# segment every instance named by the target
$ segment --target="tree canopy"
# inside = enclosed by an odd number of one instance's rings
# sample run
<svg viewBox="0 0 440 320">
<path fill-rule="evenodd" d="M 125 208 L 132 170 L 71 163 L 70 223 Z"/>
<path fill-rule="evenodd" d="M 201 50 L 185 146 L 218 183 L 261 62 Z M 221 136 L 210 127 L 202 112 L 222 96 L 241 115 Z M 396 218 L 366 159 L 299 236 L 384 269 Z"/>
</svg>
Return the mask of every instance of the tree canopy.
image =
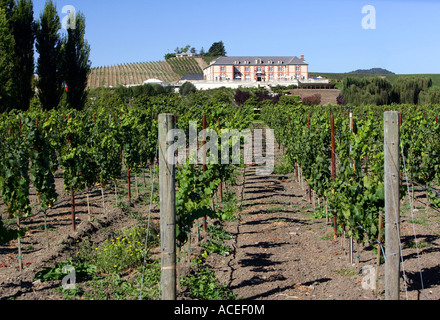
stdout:
<svg viewBox="0 0 440 320">
<path fill-rule="evenodd" d="M 207 54 L 207 55 L 212 56 L 226 56 L 227 53 L 223 42 L 221 41 L 219 42 L 217 42 L 213 43 Z"/>
</svg>

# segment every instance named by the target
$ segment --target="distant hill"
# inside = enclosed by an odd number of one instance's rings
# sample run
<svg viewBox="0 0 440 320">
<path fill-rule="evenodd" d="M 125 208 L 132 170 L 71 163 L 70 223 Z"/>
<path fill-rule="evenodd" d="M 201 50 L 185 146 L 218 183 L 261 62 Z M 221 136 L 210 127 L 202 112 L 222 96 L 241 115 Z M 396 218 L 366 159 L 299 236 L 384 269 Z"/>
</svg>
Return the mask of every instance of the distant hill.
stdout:
<svg viewBox="0 0 440 320">
<path fill-rule="evenodd" d="M 158 79 L 166 83 L 173 83 L 179 81 L 182 76 L 188 73 L 193 74 L 203 74 L 202 68 L 207 65 L 202 58 L 186 57 L 180 58 L 171 58 L 166 61 L 148 62 L 122 64 L 114 66 L 97 67 L 92 69 L 89 78 L 87 90 L 100 87 L 116 87 L 120 85 L 142 85 L 145 80 L 152 79 Z"/>
<path fill-rule="evenodd" d="M 360 74 L 377 75 L 385 75 L 394 74 L 394 73 L 385 69 L 379 68 L 374 68 L 370 69 L 359 69 L 355 71 L 349 72 L 349 74 Z"/>
</svg>

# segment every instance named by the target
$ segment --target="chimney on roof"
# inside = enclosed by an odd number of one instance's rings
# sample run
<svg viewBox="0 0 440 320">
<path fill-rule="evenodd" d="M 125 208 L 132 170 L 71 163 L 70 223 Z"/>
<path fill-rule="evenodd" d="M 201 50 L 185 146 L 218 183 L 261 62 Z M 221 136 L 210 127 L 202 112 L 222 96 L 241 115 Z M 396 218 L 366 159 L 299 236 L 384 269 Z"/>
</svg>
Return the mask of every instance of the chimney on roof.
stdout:
<svg viewBox="0 0 440 320">
<path fill-rule="evenodd" d="M 301 55 L 301 60 L 305 60 L 305 56 L 303 55 Z"/>
</svg>

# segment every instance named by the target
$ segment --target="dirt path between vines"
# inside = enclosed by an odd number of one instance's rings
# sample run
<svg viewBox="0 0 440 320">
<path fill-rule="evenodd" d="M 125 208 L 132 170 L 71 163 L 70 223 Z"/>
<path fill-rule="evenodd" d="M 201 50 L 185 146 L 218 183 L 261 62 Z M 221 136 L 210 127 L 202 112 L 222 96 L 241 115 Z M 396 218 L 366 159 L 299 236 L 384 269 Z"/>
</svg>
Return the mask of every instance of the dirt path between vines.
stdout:
<svg viewBox="0 0 440 320">
<path fill-rule="evenodd" d="M 368 244 L 359 246 L 359 252 L 354 244 L 353 265 L 350 261 L 348 239 L 333 239 L 333 227 L 327 223 L 325 218 L 317 219 L 312 218 L 314 209 L 301 185 L 296 180 L 295 174 L 258 176 L 256 165 L 247 167 L 239 183 L 243 188 L 243 207 L 237 222 L 227 223 L 226 228 L 235 237 L 231 244 L 235 249 L 234 254 L 227 258 L 212 257 L 210 261 L 222 283 L 228 284 L 241 299 L 264 300 L 365 300 L 384 299 L 384 265 L 379 269 L 378 296 L 370 289 L 364 289 L 368 276 L 362 272 L 363 267 L 376 266 L 376 255 Z M 425 214 L 425 206 L 416 202 L 415 221 L 420 221 L 414 225 L 419 243 L 419 251 L 424 290 L 422 290 L 417 252 L 412 244 L 414 240 L 413 225 L 408 222 L 410 215 L 407 205 L 402 203 L 401 228 L 404 262 L 403 267 L 407 281 L 406 288 L 401 274 L 401 299 L 440 299 L 440 265 L 439 213 L 431 209 Z M 282 155 L 276 144 L 276 158 L 278 162 Z M 359 255 L 359 263 L 355 260 Z M 423 198 L 423 192 L 418 196 Z"/>
</svg>

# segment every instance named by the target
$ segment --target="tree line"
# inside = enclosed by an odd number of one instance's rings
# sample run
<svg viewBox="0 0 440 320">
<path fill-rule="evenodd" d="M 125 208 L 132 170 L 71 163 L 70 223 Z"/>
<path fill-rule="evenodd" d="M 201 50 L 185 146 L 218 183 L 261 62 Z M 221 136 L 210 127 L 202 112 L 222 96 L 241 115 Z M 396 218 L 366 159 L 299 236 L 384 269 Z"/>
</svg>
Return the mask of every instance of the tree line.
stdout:
<svg viewBox="0 0 440 320">
<path fill-rule="evenodd" d="M 86 87 L 91 68 L 90 55 L 90 47 L 85 38 L 85 17 L 80 11 L 69 15 L 67 22 L 67 31 L 64 36 L 60 32 L 62 27 L 56 6 L 51 0 L 47 1 L 44 8 L 37 21 L 34 20 L 33 0 L 0 0 L 0 112 L 7 112 L 14 109 L 21 110 L 28 110 L 32 104 L 37 103 L 45 110 L 58 109 L 61 105 L 75 109 L 82 109 L 87 99 Z M 35 62 L 35 51 L 39 55 Z"/>
<path fill-rule="evenodd" d="M 421 105 L 432 104 L 440 104 L 440 87 L 433 86 L 432 79 L 425 77 L 400 77 L 393 83 L 384 78 L 378 77 L 370 77 L 360 78 L 348 77 L 343 80 L 343 87 L 341 94 L 338 98 L 338 104 L 343 105 L 347 104 L 354 105 L 387 105 L 395 103 L 398 104 L 417 104 Z"/>
<path fill-rule="evenodd" d="M 211 46 L 210 48 L 206 53 L 203 47 L 197 52 L 195 48 L 190 45 L 181 48 L 177 47 L 174 51 L 176 53 L 169 53 L 165 55 L 165 60 L 172 58 L 177 56 L 177 54 L 186 53 L 190 52 L 197 55 L 204 57 L 212 57 L 214 58 L 222 56 L 226 56 L 227 53 L 223 41 L 218 41 L 220 42 L 214 42 Z"/>
</svg>

